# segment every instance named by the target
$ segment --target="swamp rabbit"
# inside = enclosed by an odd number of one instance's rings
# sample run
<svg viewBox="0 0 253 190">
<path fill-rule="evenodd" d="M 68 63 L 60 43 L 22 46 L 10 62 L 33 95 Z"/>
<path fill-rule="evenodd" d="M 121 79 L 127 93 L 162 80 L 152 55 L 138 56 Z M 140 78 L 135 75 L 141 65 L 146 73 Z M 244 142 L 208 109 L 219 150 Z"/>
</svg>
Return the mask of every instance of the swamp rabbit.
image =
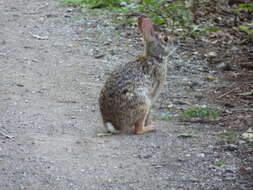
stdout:
<svg viewBox="0 0 253 190">
<path fill-rule="evenodd" d="M 139 30 L 143 37 L 144 41 L 144 54 L 139 56 L 134 60 L 119 66 L 111 73 L 101 91 L 99 99 L 99 104 L 103 123 L 107 130 L 116 130 L 122 132 L 134 127 L 134 134 L 141 134 L 147 132 L 153 131 L 154 127 L 149 119 L 150 108 L 157 98 L 166 79 L 167 67 L 167 62 L 166 58 L 176 49 L 177 42 L 173 40 L 169 40 L 167 36 L 158 35 L 154 30 L 151 20 L 145 16 L 139 16 L 137 21 Z"/>
</svg>

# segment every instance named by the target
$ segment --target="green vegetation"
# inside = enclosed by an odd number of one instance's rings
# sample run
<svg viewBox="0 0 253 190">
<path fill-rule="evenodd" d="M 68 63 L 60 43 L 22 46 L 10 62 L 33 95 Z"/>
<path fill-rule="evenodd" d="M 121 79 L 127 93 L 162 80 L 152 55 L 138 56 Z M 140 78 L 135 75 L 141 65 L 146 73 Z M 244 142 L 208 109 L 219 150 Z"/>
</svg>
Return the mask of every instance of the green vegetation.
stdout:
<svg viewBox="0 0 253 190">
<path fill-rule="evenodd" d="M 172 118 L 174 110 L 175 111 L 173 107 L 166 107 L 166 111 L 159 116 L 154 116 L 154 118 L 152 119 L 157 120 L 170 121 Z"/>
<path fill-rule="evenodd" d="M 242 3 L 237 6 L 234 10 L 235 13 L 238 14 L 242 12 L 247 13 L 249 17 L 253 12 L 253 2 L 249 2 L 247 3 Z M 246 39 L 243 40 L 243 42 L 253 42 L 253 28 L 245 25 L 241 25 L 240 24 L 239 29 L 247 34 Z"/>
<path fill-rule="evenodd" d="M 84 5 L 86 5 L 90 8 L 94 9 L 95 8 L 103 8 L 118 7 L 120 6 L 120 2 L 122 1 L 118 0 L 58 0 L 62 3 L 71 4 L 69 5 L 74 5 L 78 6 L 86 4 Z"/>
<path fill-rule="evenodd" d="M 177 135 L 177 137 L 186 138 L 193 137 L 197 137 L 200 135 L 189 133 L 185 133 Z"/>
<path fill-rule="evenodd" d="M 217 119 L 217 118 L 221 113 L 221 111 L 216 109 L 210 108 L 205 108 L 198 107 L 194 108 L 189 108 L 180 114 L 182 115 L 178 116 L 180 117 L 180 119 L 184 120 L 197 119 L 195 118 L 200 119 Z"/>
<path fill-rule="evenodd" d="M 99 8 L 106 8 L 115 11 L 124 16 L 120 18 L 114 20 L 114 22 L 119 22 L 120 24 L 120 19 L 127 24 L 133 24 L 132 19 L 129 19 L 131 13 L 136 12 L 142 13 L 147 15 L 153 20 L 155 24 L 169 24 L 173 27 L 177 25 L 190 28 L 191 20 L 192 20 L 191 15 L 191 10 L 187 7 L 183 1 L 179 1 L 169 2 L 165 0 L 145 0 L 141 3 L 134 3 L 129 0 L 58 0 L 62 3 L 77 6 L 84 6 L 88 7 L 92 9 Z M 120 5 L 124 4 L 124 6 Z"/>
<path fill-rule="evenodd" d="M 139 5 L 138 7 L 139 11 L 145 14 L 146 14 L 152 18 L 155 24 L 165 24 L 169 22 L 170 21 L 174 27 L 175 24 L 178 24 L 182 26 L 186 26 L 190 23 L 191 19 L 191 13 L 190 9 L 186 7 L 184 3 L 180 1 L 176 1 L 169 3 L 163 0 L 155 0 L 157 1 L 151 0 L 143 0 L 143 4 Z"/>
<path fill-rule="evenodd" d="M 85 0 L 59 0 L 59 2 L 66 4 L 75 6 L 79 6 L 85 3 Z"/>
<path fill-rule="evenodd" d="M 187 7 L 184 1 L 180 0 L 176 0 L 172 2 L 165 0 L 144 0 L 138 3 L 128 0 L 58 0 L 62 3 L 69 4 L 75 6 L 79 6 L 88 8 L 93 10 L 97 10 L 102 8 L 109 10 L 114 13 L 113 15 L 112 22 L 118 24 L 136 24 L 136 19 L 134 15 L 139 14 L 144 14 L 148 16 L 152 19 L 155 24 L 160 25 L 167 25 L 173 33 L 175 28 L 176 27 L 180 29 L 177 32 L 185 35 L 196 36 L 219 31 L 220 29 L 216 27 L 210 27 L 206 25 L 201 24 L 197 25 L 192 23 L 192 13 L 191 8 Z"/>
<path fill-rule="evenodd" d="M 222 141 L 225 143 L 232 143 L 236 142 L 237 136 L 238 135 L 236 131 L 232 130 L 224 130 L 226 131 L 219 132 L 217 135 L 221 137 L 222 137 Z"/>
<path fill-rule="evenodd" d="M 219 162 L 215 162 L 214 165 L 220 167 L 226 165 L 227 165 L 227 163 L 222 161 L 217 161 Z"/>
<path fill-rule="evenodd" d="M 253 42 L 253 28 L 250 28 L 246 26 L 242 25 L 240 25 L 239 28 L 240 30 L 245 32 L 247 34 L 247 38 L 243 41 L 249 42 Z"/>
<path fill-rule="evenodd" d="M 248 145 L 253 148 L 253 141 L 248 141 Z"/>
<path fill-rule="evenodd" d="M 193 8 L 186 5 L 186 2 L 182 0 L 166 1 L 168 0 L 143 0 L 138 2 L 134 2 L 130 0 L 57 0 L 62 3 L 67 4 L 74 6 L 79 6 L 89 12 L 98 12 L 98 10 L 104 11 L 108 11 L 112 12 L 112 22 L 116 24 L 126 24 L 130 25 L 136 23 L 135 15 L 144 14 L 148 16 L 152 19 L 155 24 L 160 25 L 168 25 L 171 31 L 181 36 L 190 36 L 194 37 L 208 34 L 217 32 L 221 30 L 220 28 L 212 26 L 208 26 L 208 24 L 193 24 Z M 249 15 L 253 13 L 253 2 L 239 4 L 234 10 L 234 14 L 238 14 L 242 12 L 249 14 Z M 253 29 L 244 24 L 239 26 L 239 29 L 247 34 L 246 39 L 243 39 L 243 42 L 253 42 Z M 175 28 L 178 28 L 177 32 L 174 32 Z"/>
<path fill-rule="evenodd" d="M 155 116 L 157 117 L 154 117 L 154 119 L 159 120 L 168 121 L 172 119 L 171 115 L 168 113 L 164 114 L 163 116 L 159 117 Z"/>
<path fill-rule="evenodd" d="M 206 34 L 212 33 L 220 31 L 220 28 L 215 27 L 211 27 L 200 25 L 191 24 L 189 27 L 189 29 L 188 34 L 192 36 L 194 36 Z"/>
<path fill-rule="evenodd" d="M 156 118 L 159 120 L 168 121 L 172 119 L 170 115 L 169 114 L 165 114 L 164 116 Z"/>
<path fill-rule="evenodd" d="M 252 13 L 253 11 L 253 2 L 247 2 L 249 3 L 244 3 L 238 4 L 240 5 L 236 8 L 235 8 L 234 12 L 237 13 L 239 13 L 243 11 L 245 12 Z"/>
</svg>

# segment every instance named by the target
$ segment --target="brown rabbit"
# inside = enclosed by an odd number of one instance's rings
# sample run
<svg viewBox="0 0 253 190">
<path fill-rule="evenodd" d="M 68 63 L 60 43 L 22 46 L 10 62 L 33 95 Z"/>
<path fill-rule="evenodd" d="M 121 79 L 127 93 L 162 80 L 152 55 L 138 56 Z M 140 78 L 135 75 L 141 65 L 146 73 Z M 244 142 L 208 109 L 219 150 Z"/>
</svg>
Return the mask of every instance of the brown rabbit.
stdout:
<svg viewBox="0 0 253 190">
<path fill-rule="evenodd" d="M 149 119 L 150 108 L 158 96 L 164 83 L 166 78 L 167 64 L 164 58 L 168 57 L 170 52 L 176 49 L 174 41 L 170 41 L 167 37 L 158 36 L 155 32 L 151 20 L 145 16 L 140 16 L 138 19 L 138 28 L 144 39 L 144 55 L 138 56 L 136 60 L 128 62 L 128 63 L 121 65 L 113 71 L 110 75 L 101 91 L 99 100 L 99 104 L 104 126 L 109 130 L 111 126 L 118 131 L 124 131 L 134 126 L 134 134 L 140 134 L 155 130 Z"/>
</svg>

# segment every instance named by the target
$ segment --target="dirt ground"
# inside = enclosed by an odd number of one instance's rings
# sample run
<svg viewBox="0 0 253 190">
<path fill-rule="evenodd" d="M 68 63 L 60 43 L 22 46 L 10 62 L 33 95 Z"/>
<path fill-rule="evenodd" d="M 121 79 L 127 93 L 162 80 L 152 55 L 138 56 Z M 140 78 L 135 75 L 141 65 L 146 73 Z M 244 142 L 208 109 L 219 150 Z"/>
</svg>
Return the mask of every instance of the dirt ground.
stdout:
<svg viewBox="0 0 253 190">
<path fill-rule="evenodd" d="M 129 133 L 100 138 L 95 135 L 104 130 L 101 123 L 98 108 L 98 100 L 99 92 L 108 74 L 116 65 L 130 60 L 141 51 L 142 45 L 139 34 L 135 30 L 127 31 L 118 30 L 100 15 L 82 14 L 73 8 L 63 6 L 52 0 L 0 0 L 0 184 L 1 190 L 46 190 L 73 189 L 77 190 L 90 189 L 111 189 L 180 190 L 249 190 L 253 187 L 251 181 L 240 174 L 240 169 L 243 162 L 234 151 L 224 151 L 220 149 L 220 138 L 215 133 L 222 130 L 218 125 L 211 123 L 188 123 L 180 122 L 173 117 L 167 121 L 155 119 L 154 123 L 157 129 L 152 133 L 141 135 L 133 135 Z M 197 52 L 189 56 L 187 50 L 180 48 L 177 54 L 173 55 L 168 66 L 168 80 L 159 99 L 153 109 L 154 119 L 163 114 L 168 107 L 179 110 L 191 105 L 206 105 L 203 101 L 203 89 L 216 84 L 220 81 L 208 81 L 202 80 L 206 75 L 216 73 L 208 69 L 206 62 L 201 59 Z M 193 138 L 180 138 L 176 136 L 183 133 L 191 133 L 199 135 Z M 249 166 L 245 169 L 251 173 L 253 168 Z M 136 35 L 134 39 L 128 38 L 129 34 Z M 219 166 L 221 162 L 226 164 Z"/>
</svg>

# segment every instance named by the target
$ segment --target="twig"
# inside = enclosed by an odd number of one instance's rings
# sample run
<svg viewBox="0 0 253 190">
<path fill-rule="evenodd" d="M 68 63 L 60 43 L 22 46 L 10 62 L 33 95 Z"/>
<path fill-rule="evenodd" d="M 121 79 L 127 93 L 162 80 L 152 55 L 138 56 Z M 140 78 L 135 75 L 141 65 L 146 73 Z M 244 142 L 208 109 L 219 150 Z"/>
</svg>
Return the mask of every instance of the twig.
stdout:
<svg viewBox="0 0 253 190">
<path fill-rule="evenodd" d="M 236 87 L 229 91 L 219 96 L 218 98 L 221 98 L 231 93 L 240 87 L 237 87 L 239 86 Z"/>
<path fill-rule="evenodd" d="M 35 38 L 39 40 L 47 40 L 48 38 L 48 36 L 41 36 L 34 34 L 30 32 L 30 35 Z"/>
<path fill-rule="evenodd" d="M 193 120 L 183 120 L 179 122 L 186 123 L 200 123 L 213 124 L 214 125 L 222 122 L 225 121 L 221 119 L 215 120 L 210 120 L 200 119 L 197 119 Z"/>
<path fill-rule="evenodd" d="M 221 98 L 231 93 L 237 89 L 241 86 L 247 84 L 252 84 L 252 81 L 247 81 L 249 82 L 244 82 L 242 83 L 238 86 L 223 94 L 218 97 L 219 98 Z"/>
<path fill-rule="evenodd" d="M 3 133 L 5 132 L 0 131 L 0 134 L 6 138 L 11 139 L 15 137 L 10 135 Z"/>
</svg>

